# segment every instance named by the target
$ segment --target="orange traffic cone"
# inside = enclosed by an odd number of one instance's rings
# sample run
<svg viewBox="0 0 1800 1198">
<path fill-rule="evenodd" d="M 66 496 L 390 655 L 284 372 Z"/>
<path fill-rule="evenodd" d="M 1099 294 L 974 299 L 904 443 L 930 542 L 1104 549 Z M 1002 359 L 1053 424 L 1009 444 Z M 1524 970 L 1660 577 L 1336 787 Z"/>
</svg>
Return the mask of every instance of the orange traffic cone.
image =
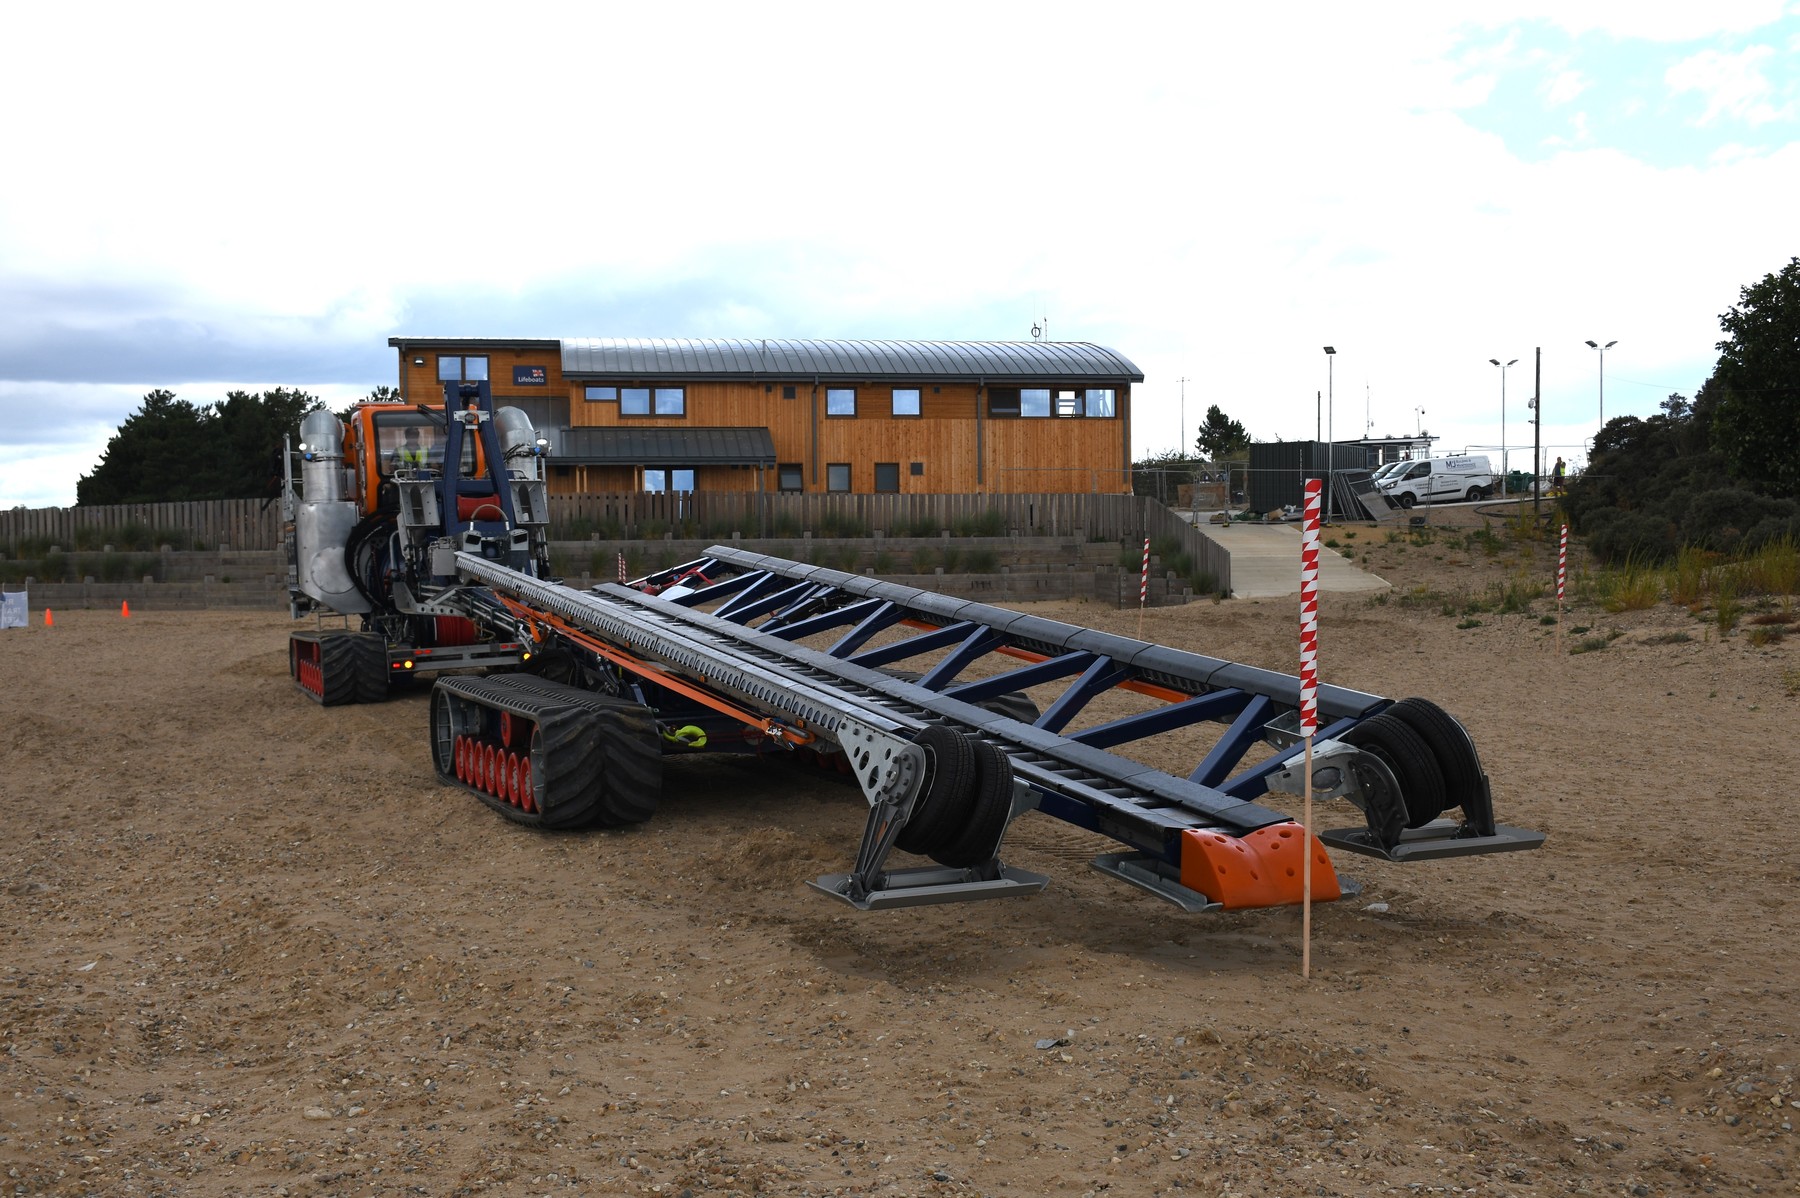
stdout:
<svg viewBox="0 0 1800 1198">
<path fill-rule="evenodd" d="M 121 613 L 122 618 L 129 618 L 131 613 L 130 613 L 128 601 L 122 601 Z"/>
<path fill-rule="evenodd" d="M 46 627 L 50 627 L 54 625 L 53 615 L 51 609 L 46 608 L 44 612 L 44 622 Z"/>
</svg>

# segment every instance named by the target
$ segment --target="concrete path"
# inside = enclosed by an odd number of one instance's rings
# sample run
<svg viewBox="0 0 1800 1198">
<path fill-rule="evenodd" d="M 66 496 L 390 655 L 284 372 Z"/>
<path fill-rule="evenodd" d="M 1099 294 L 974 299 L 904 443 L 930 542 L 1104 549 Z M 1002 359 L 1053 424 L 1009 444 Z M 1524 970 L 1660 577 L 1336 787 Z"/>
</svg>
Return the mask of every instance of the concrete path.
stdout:
<svg viewBox="0 0 1800 1198">
<path fill-rule="evenodd" d="M 1196 530 L 1230 551 L 1233 598 L 1260 598 L 1298 595 L 1300 588 L 1300 525 L 1235 523 L 1215 525 L 1196 520 Z M 1328 595 L 1385 590 L 1392 584 L 1358 567 L 1335 550 L 1320 546 L 1320 592 Z"/>
</svg>

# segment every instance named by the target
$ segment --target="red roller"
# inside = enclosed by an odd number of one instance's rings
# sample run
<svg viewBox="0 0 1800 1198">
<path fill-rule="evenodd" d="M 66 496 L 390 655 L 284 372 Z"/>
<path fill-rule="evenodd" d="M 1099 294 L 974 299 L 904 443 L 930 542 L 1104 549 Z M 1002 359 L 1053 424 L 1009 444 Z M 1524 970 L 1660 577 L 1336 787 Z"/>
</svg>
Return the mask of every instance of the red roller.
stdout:
<svg viewBox="0 0 1800 1198">
<path fill-rule="evenodd" d="M 481 789 L 490 794 L 497 794 L 496 782 L 497 778 L 496 761 L 497 753 L 495 746 L 491 744 L 485 744 L 481 746 L 482 764 L 482 770 Z"/>
<path fill-rule="evenodd" d="M 520 780 L 520 756 L 515 752 L 508 752 L 505 763 L 506 797 L 513 807 L 523 807 L 519 786 Z"/>
<path fill-rule="evenodd" d="M 501 711 L 499 721 L 499 732 L 502 744 L 510 748 L 516 745 L 515 735 L 519 726 L 512 712 Z"/>
<path fill-rule="evenodd" d="M 438 616 L 433 619 L 433 642 L 435 646 L 451 647 L 475 644 L 479 638 L 479 630 L 473 621 L 464 617 L 448 616 Z"/>
<path fill-rule="evenodd" d="M 520 805 L 524 811 L 533 813 L 537 811 L 533 789 L 531 769 L 531 760 L 528 753 L 520 757 L 519 777 Z"/>
</svg>

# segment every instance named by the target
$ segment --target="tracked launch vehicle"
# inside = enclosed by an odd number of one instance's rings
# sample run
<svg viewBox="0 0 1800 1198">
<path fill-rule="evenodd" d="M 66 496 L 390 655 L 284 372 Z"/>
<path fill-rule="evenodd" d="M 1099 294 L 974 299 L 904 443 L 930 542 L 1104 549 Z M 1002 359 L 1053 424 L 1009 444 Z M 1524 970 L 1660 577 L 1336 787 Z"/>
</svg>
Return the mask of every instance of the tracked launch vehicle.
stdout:
<svg viewBox="0 0 1800 1198">
<path fill-rule="evenodd" d="M 1301 793 L 1305 783 L 1295 676 L 729 546 L 635 581 L 578 588 L 550 576 L 543 443 L 520 411 L 494 408 L 487 383 L 448 383 L 443 406 L 361 405 L 347 426 L 326 412 L 309 415 L 301 432 L 299 484 L 286 487 L 293 610 L 338 614 L 360 626 L 295 632 L 289 666 L 297 688 L 320 704 L 376 701 L 399 681 L 434 675 L 427 727 L 436 774 L 515 822 L 548 830 L 637 824 L 653 815 L 669 758 L 726 751 L 825 766 L 856 783 L 870 811 L 850 868 L 811 881 L 818 890 L 863 909 L 1004 897 L 1041 891 L 1049 879 L 1002 862 L 1007 828 L 1033 809 L 1113 839 L 1120 847 L 1093 860 L 1095 868 L 1192 912 L 1298 903 L 1305 855 L 1313 855 L 1313 898 L 1345 894 L 1326 848 L 1414 862 L 1536 848 L 1543 836 L 1496 822 L 1490 781 L 1463 725 L 1434 703 L 1321 687 L 1312 781 L 1315 798 L 1348 800 L 1361 822 L 1311 838 L 1266 796 Z M 1132 759 L 1124 749 L 1169 734 L 1203 746 L 1191 768 L 1171 773 Z"/>
</svg>

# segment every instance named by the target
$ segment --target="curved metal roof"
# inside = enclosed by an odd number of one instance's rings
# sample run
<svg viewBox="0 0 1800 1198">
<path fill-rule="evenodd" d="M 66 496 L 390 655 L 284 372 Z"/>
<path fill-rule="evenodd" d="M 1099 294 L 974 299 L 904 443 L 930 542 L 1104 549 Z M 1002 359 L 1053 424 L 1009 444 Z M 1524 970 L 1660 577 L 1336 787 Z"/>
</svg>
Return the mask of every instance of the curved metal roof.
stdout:
<svg viewBox="0 0 1800 1198">
<path fill-rule="evenodd" d="M 739 378 L 849 380 L 928 379 L 937 380 L 1139 382 L 1145 377 L 1132 362 L 1108 347 L 1082 342 L 982 342 L 750 339 L 581 338 L 560 341 L 564 376 L 615 379 L 687 378 Z"/>
</svg>

